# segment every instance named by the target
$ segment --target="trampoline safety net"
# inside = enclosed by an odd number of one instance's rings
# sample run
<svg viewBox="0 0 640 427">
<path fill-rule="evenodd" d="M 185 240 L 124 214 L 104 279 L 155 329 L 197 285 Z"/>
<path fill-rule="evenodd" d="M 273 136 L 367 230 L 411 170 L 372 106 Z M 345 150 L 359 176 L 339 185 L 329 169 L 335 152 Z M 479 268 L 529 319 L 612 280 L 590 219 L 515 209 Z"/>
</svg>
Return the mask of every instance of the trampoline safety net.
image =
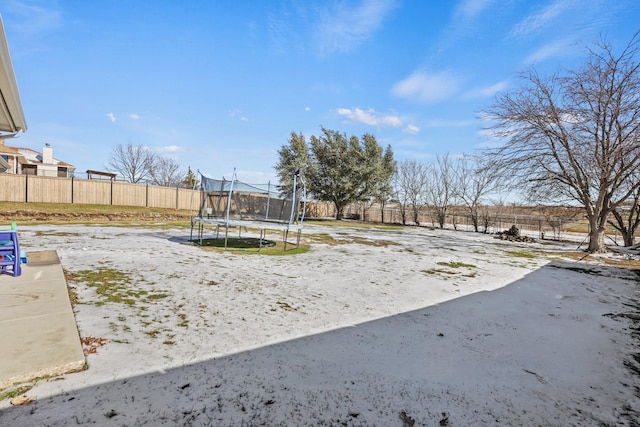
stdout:
<svg viewBox="0 0 640 427">
<path fill-rule="evenodd" d="M 297 231 L 297 243 L 298 245 L 306 206 L 306 190 L 304 181 L 298 173 L 293 176 L 294 184 L 290 194 L 283 195 L 278 186 L 269 183 L 265 184 L 250 184 L 239 181 L 234 173 L 231 180 L 210 178 L 200 173 L 203 198 L 197 217 L 192 218 L 192 238 L 194 227 L 198 226 L 198 238 L 202 241 L 203 225 L 208 224 L 216 226 L 216 232 L 218 236 L 220 227 L 224 227 L 225 237 L 225 247 L 229 227 L 249 227 L 261 229 L 261 240 L 267 229 L 282 230 L 285 248 L 289 230 Z"/>
</svg>

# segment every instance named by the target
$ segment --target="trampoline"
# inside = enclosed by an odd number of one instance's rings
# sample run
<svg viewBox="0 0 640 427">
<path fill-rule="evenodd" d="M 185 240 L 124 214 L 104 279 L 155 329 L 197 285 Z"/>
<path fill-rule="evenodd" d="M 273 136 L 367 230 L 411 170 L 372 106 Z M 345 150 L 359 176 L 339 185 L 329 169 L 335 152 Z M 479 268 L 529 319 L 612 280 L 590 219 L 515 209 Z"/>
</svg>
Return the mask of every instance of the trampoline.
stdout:
<svg viewBox="0 0 640 427">
<path fill-rule="evenodd" d="M 289 242 L 290 232 L 295 234 L 295 247 L 299 247 L 306 206 L 306 187 L 301 174 L 297 172 L 293 176 L 293 188 L 290 194 L 282 194 L 277 186 L 270 184 L 249 184 L 239 181 L 234 170 L 231 180 L 210 178 L 199 172 L 201 179 L 202 201 L 198 215 L 191 218 L 191 240 L 202 244 L 206 226 L 215 227 L 215 238 L 221 238 L 220 234 L 224 232 L 224 247 L 227 248 L 230 229 L 237 229 L 239 238 L 243 230 L 258 229 L 260 233 L 258 248 L 262 248 L 262 244 L 266 237 L 267 230 L 281 231 L 285 251 Z M 197 233 L 194 240 L 194 229 Z"/>
</svg>

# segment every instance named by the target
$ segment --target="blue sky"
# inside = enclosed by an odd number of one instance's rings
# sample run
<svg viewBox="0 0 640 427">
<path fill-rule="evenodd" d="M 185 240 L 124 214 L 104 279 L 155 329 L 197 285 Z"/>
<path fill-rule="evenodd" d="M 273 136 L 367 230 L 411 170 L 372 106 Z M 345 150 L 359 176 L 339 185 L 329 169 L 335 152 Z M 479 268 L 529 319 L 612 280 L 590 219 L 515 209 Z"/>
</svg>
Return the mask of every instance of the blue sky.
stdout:
<svg viewBox="0 0 640 427">
<path fill-rule="evenodd" d="M 286 143 L 292 131 L 319 136 L 321 126 L 351 135 L 374 134 L 381 145 L 391 145 L 397 160 L 412 158 L 428 161 L 437 154 L 473 153 L 488 142 L 478 113 L 492 104 L 495 94 L 518 85 L 516 73 L 532 66 L 544 74 L 581 64 L 587 47 L 602 37 L 621 49 L 640 28 L 640 3 L 636 0 L 353 0 L 168 1 L 0 0 L 0 7 L 28 127 L 27 132 L 7 144 L 40 150 L 46 142 L 52 145 L 55 157 L 76 166 L 78 178 L 88 169 L 103 170 L 115 146 L 132 142 L 176 159 L 184 170 L 189 166 L 214 177 L 229 176 L 235 167 L 241 181 L 258 183 L 273 180 L 278 148 Z"/>
</svg>

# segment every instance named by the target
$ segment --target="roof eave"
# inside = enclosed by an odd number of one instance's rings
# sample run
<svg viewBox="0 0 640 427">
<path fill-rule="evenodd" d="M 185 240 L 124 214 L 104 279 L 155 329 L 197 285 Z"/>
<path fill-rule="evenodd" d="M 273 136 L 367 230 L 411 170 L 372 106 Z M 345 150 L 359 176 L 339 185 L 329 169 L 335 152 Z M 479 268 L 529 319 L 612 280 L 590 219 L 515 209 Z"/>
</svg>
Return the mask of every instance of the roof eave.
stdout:
<svg viewBox="0 0 640 427">
<path fill-rule="evenodd" d="M 0 131 L 14 133 L 23 132 L 27 130 L 27 126 L 19 94 L 17 83 L 14 72 L 1 16 L 0 17 Z M 7 134 L 2 136 L 6 138 Z"/>
</svg>

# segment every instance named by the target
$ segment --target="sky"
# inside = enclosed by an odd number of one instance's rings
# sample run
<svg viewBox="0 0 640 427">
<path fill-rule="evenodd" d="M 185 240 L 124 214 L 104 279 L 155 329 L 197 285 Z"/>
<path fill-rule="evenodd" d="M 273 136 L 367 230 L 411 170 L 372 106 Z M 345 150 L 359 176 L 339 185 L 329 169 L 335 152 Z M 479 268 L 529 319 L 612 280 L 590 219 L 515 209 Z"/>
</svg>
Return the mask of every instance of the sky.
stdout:
<svg viewBox="0 0 640 427">
<path fill-rule="evenodd" d="M 374 134 L 380 146 L 390 145 L 397 160 L 416 159 L 427 162 L 439 154 L 461 155 L 477 152 L 491 142 L 480 113 L 492 105 L 497 95 L 521 86 L 517 73 L 532 68 L 545 75 L 564 69 L 576 69 L 583 63 L 589 47 L 604 39 L 620 51 L 640 28 L 640 3 L 636 0 L 331 0 L 210 1 L 202 0 L 166 1 L 0 0 L 0 8 L 28 130 L 6 144 L 40 150 L 49 143 L 56 158 L 76 166 L 76 177 L 86 178 L 85 170 L 105 170 L 115 147 L 132 143 L 176 160 L 184 171 L 187 167 L 213 177 L 230 177 L 235 168 L 239 180 L 251 183 L 274 182 L 279 149 L 287 144 L 292 132 L 319 136 L 322 127 L 350 135 Z"/>
</svg>

